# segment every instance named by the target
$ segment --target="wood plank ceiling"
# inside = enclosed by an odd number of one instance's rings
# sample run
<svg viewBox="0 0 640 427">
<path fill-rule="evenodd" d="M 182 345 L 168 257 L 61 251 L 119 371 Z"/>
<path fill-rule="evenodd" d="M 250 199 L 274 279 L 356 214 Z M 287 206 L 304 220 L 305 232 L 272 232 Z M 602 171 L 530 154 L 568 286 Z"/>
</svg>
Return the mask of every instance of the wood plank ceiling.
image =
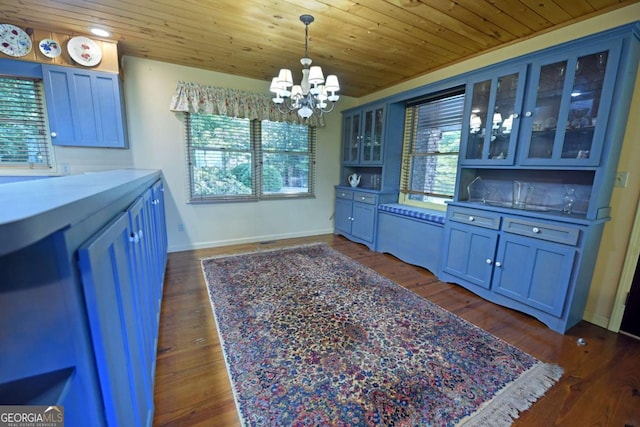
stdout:
<svg viewBox="0 0 640 427">
<path fill-rule="evenodd" d="M 304 26 L 298 18 L 303 14 L 312 14 L 316 19 L 309 27 L 309 55 L 316 65 L 321 65 L 326 75 L 334 73 L 338 75 L 344 95 L 359 97 L 433 70 L 512 42 L 632 4 L 638 0 L 291 0 L 0 0 L 0 23 L 10 23 L 25 28 L 34 28 L 77 35 L 88 35 L 88 27 L 98 26 L 112 32 L 111 40 L 117 40 L 120 54 L 141 57 L 269 81 L 282 67 L 293 69 L 295 82 L 301 78 L 299 59 L 304 54 Z"/>
</svg>

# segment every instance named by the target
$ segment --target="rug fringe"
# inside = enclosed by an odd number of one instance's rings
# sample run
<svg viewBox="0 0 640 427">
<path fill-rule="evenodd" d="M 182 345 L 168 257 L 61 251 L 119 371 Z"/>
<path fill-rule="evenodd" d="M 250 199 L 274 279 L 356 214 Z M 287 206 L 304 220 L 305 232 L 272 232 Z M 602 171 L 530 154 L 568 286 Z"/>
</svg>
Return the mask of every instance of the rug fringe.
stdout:
<svg viewBox="0 0 640 427">
<path fill-rule="evenodd" d="M 563 369 L 556 365 L 540 362 L 506 387 L 490 401 L 485 404 L 475 413 L 461 420 L 457 425 L 466 427 L 481 426 L 490 426 L 494 427 L 511 426 L 514 420 L 518 418 L 520 413 L 526 410 L 549 390 L 563 374 Z"/>
</svg>

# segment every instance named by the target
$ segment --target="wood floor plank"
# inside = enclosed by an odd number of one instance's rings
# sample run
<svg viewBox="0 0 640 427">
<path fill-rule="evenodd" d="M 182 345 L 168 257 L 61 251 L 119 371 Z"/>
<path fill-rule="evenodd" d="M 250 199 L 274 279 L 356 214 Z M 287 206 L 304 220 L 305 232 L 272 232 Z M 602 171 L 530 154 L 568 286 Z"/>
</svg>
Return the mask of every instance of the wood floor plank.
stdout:
<svg viewBox="0 0 640 427">
<path fill-rule="evenodd" d="M 404 263 L 391 255 L 377 253 L 339 236 L 319 236 L 188 251 L 170 254 L 166 271 L 156 369 L 154 426 L 204 426 L 235 427 L 240 425 L 200 264 L 200 259 L 217 255 L 266 250 L 295 245 L 323 242 L 405 287 L 527 352 L 543 361 L 560 365 L 566 372 L 558 383 L 515 421 L 514 426 L 640 426 L 640 342 L 624 335 L 616 334 L 583 321 L 563 335 L 554 332 L 532 317 L 491 303 L 456 285 L 440 282 L 430 271 Z M 578 338 L 583 338 L 587 345 L 578 345 Z"/>
</svg>

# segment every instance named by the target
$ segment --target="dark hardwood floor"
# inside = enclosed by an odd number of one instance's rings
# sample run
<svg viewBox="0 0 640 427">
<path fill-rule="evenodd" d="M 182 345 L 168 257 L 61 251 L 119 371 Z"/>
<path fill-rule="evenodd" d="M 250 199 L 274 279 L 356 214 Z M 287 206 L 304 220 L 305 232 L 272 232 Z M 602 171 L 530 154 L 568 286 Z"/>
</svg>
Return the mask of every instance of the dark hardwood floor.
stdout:
<svg viewBox="0 0 640 427">
<path fill-rule="evenodd" d="M 583 321 L 563 335 L 553 332 L 532 317 L 490 303 L 458 286 L 441 282 L 428 271 L 402 262 L 390 255 L 369 251 L 366 247 L 332 235 L 215 248 L 169 254 L 164 291 L 156 372 L 154 426 L 240 426 L 199 260 L 205 257 L 321 241 L 415 292 L 466 319 L 545 362 L 556 363 L 564 369 L 564 376 L 553 387 L 515 422 L 515 426 L 640 426 L 640 342 L 624 335 L 613 333 Z M 577 345 L 578 338 L 583 338 L 587 345 Z"/>
</svg>

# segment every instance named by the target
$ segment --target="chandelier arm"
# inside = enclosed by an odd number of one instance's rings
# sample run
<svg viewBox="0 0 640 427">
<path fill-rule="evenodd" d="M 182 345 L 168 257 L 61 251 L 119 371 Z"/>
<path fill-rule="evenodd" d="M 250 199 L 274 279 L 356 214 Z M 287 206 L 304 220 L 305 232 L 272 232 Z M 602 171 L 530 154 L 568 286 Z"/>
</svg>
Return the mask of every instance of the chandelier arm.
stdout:
<svg viewBox="0 0 640 427">
<path fill-rule="evenodd" d="M 329 113 L 333 111 L 335 107 L 336 103 L 336 101 L 331 101 L 331 108 L 327 109 L 318 109 L 324 113 Z"/>
</svg>

